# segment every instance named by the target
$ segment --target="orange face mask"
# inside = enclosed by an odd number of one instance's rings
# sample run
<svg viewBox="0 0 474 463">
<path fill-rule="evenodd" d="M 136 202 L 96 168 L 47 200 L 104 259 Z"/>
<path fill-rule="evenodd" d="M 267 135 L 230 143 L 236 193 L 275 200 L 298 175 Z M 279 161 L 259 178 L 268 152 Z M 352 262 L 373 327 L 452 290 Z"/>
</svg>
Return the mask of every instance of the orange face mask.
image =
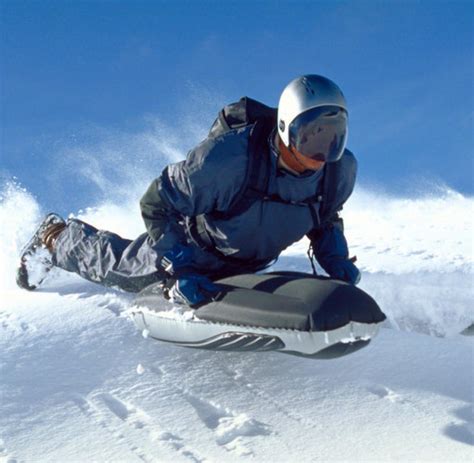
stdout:
<svg viewBox="0 0 474 463">
<path fill-rule="evenodd" d="M 279 152 L 285 164 L 290 168 L 298 173 L 302 173 L 307 170 L 312 170 L 316 171 L 323 167 L 325 163 L 324 161 L 315 160 L 307 157 L 298 152 L 297 150 L 291 147 L 286 147 L 280 137 L 278 135 L 278 146 Z"/>
</svg>

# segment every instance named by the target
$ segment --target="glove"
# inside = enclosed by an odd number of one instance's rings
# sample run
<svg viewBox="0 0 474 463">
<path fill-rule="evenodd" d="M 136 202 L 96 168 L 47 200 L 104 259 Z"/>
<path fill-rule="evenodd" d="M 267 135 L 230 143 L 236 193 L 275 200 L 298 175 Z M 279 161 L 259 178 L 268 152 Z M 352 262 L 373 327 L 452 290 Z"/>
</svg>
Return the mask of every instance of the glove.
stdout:
<svg viewBox="0 0 474 463">
<path fill-rule="evenodd" d="M 361 274 L 359 270 L 353 262 L 349 259 L 337 257 L 335 257 L 330 260 L 325 262 L 323 268 L 328 273 L 331 278 L 337 279 L 345 281 L 354 285 L 358 284 L 361 278 Z"/>
<path fill-rule="evenodd" d="M 173 302 L 180 304 L 184 304 L 193 307 L 201 305 L 212 300 L 217 296 L 218 292 L 222 290 L 221 286 L 214 283 L 208 278 L 202 275 L 194 274 L 185 274 L 176 279 L 169 279 L 166 284 L 167 288 L 164 292 L 165 296 Z"/>
<path fill-rule="evenodd" d="M 163 256 L 160 263 L 161 267 L 170 275 L 175 275 L 190 267 L 192 263 L 192 251 L 189 247 L 182 245 L 178 243 L 174 245 L 174 246 L 171 250 L 166 252 Z"/>
</svg>

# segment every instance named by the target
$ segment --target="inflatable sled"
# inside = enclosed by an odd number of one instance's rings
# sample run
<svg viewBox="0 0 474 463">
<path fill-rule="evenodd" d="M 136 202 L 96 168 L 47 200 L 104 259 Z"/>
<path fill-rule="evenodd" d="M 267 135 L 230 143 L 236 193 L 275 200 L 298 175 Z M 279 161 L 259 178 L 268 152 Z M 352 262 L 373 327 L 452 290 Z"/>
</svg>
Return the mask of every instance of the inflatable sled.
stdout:
<svg viewBox="0 0 474 463">
<path fill-rule="evenodd" d="M 377 333 L 380 325 L 386 318 L 374 300 L 362 290 L 346 283 L 303 273 L 291 272 L 275 272 L 264 274 L 245 274 L 226 278 L 216 281 L 224 286 L 224 291 L 213 301 L 195 310 L 189 309 L 177 314 L 172 304 L 164 300 L 159 283 L 150 285 L 138 294 L 130 311 L 136 325 L 150 337 L 182 346 L 223 351 L 274 351 L 315 358 L 334 358 L 349 354 L 367 345 Z"/>
</svg>

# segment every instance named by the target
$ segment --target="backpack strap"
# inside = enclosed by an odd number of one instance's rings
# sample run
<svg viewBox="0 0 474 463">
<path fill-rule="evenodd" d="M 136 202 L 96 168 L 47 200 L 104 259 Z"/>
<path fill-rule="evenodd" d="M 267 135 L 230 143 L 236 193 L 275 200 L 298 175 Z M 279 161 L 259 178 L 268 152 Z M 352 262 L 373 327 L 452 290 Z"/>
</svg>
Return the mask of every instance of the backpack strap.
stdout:
<svg viewBox="0 0 474 463">
<path fill-rule="evenodd" d="M 326 163 L 324 169 L 323 188 L 322 192 L 323 200 L 320 210 L 321 220 L 321 224 L 323 225 L 331 221 L 336 213 L 340 211 L 345 203 L 352 193 L 355 185 L 357 170 L 357 162 L 355 157 L 352 152 L 346 149 L 343 155 L 339 161 L 332 163 Z"/>
<path fill-rule="evenodd" d="M 233 199 L 229 207 L 226 211 L 215 211 L 210 214 L 212 218 L 219 220 L 225 220 L 240 215 L 246 211 L 258 200 L 267 197 L 268 186 L 271 166 L 270 153 L 267 146 L 267 139 L 273 127 L 271 119 L 263 119 L 256 122 L 252 127 L 249 138 L 248 157 L 248 161 L 245 179 L 238 194 Z"/>
<path fill-rule="evenodd" d="M 324 171 L 322 185 L 322 190 L 321 194 L 323 199 L 320 206 L 320 216 L 325 223 L 328 218 L 328 214 L 331 204 L 333 203 L 336 192 L 334 186 L 337 179 L 337 168 L 336 163 L 326 163 L 324 166 Z"/>
</svg>

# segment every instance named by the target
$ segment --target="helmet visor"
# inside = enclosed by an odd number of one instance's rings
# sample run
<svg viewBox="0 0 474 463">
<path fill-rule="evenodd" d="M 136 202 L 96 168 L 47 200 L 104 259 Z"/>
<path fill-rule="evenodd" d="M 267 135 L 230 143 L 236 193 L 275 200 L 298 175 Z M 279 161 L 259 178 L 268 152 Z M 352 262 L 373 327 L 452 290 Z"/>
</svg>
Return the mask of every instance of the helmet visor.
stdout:
<svg viewBox="0 0 474 463">
<path fill-rule="evenodd" d="M 326 162 L 332 162 L 337 161 L 341 157 L 344 150 L 347 138 L 347 128 L 348 116 L 345 110 L 337 106 L 324 106 L 311 109 L 298 116 L 289 126 L 289 136 L 290 146 L 297 150 L 300 154 L 311 159 Z"/>
</svg>

